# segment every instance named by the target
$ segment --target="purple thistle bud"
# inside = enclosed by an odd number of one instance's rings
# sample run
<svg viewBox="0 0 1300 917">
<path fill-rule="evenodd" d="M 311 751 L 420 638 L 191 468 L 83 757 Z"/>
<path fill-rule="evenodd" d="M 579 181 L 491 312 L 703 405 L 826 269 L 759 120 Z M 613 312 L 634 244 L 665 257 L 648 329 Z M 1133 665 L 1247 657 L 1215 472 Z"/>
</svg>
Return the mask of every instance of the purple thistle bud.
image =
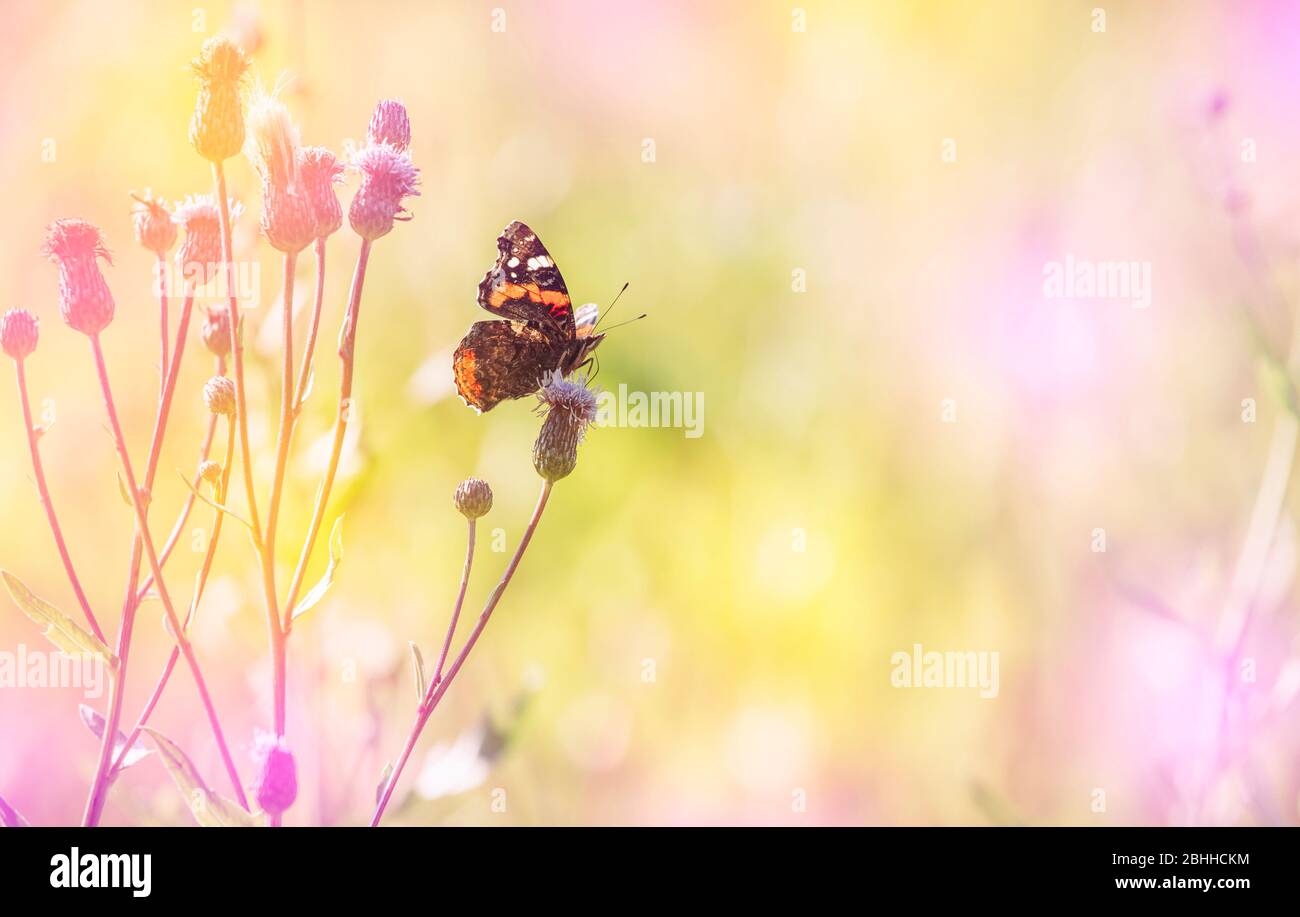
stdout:
<svg viewBox="0 0 1300 917">
<path fill-rule="evenodd" d="M 229 312 L 225 306 L 215 306 L 209 310 L 201 329 L 201 337 L 204 344 L 211 353 L 218 357 L 225 357 L 230 354 L 232 341 Z"/>
<path fill-rule="evenodd" d="M 387 144 L 399 152 L 404 152 L 409 148 L 411 136 L 409 120 L 406 108 L 402 102 L 392 99 L 387 99 L 379 102 L 374 110 L 369 124 L 367 138 L 370 144 Z"/>
<path fill-rule="evenodd" d="M 177 253 L 176 260 L 185 278 L 200 286 L 210 281 L 223 263 L 222 241 L 219 209 L 212 195 L 194 195 L 187 198 L 174 212 L 173 220 L 186 231 L 185 239 Z M 236 220 L 242 212 L 242 206 L 232 200 L 229 204 L 231 221 Z"/>
<path fill-rule="evenodd" d="M 585 377 L 567 382 L 556 372 L 538 394 L 540 410 L 546 415 L 533 450 L 534 466 L 541 477 L 551 482 L 564 478 L 575 469 L 577 458 L 577 447 L 584 437 L 587 429 L 597 418 L 597 399 L 595 393 L 587 387 Z"/>
<path fill-rule="evenodd" d="M 301 188 L 308 201 L 314 225 L 314 238 L 322 239 L 341 229 L 343 218 L 342 211 L 335 186 L 341 183 L 344 169 L 332 152 L 324 147 L 313 146 L 300 148 L 298 158 L 298 171 Z"/>
<path fill-rule="evenodd" d="M 166 253 L 175 244 L 178 234 L 178 230 L 164 199 L 152 197 L 150 192 L 146 191 L 144 196 L 131 195 L 138 203 L 133 212 L 133 222 L 137 241 L 145 248 L 160 256 Z"/>
<path fill-rule="evenodd" d="M 454 495 L 454 501 L 458 511 L 468 519 L 473 520 L 485 515 L 490 511 L 493 501 L 493 493 L 487 482 L 480 479 L 471 477 L 462 482 L 457 488 Z"/>
<path fill-rule="evenodd" d="M 89 222 L 79 219 L 62 219 L 51 223 L 42 252 L 59 266 L 60 315 L 69 326 L 87 335 L 96 335 L 110 324 L 114 316 L 115 304 L 98 262 L 101 258 L 111 264 L 112 260 L 99 229 Z"/>
<path fill-rule="evenodd" d="M 260 733 L 255 741 L 253 753 L 258 770 L 251 789 L 258 805 L 267 813 L 273 816 L 279 816 L 292 805 L 296 797 L 297 789 L 295 760 L 284 739 L 268 733 Z"/>
<path fill-rule="evenodd" d="M 234 415 L 236 411 L 236 390 L 232 381 L 227 377 L 218 375 L 211 377 L 204 387 L 203 394 L 204 402 L 211 413 L 219 415 Z"/>
<path fill-rule="evenodd" d="M 409 220 L 410 216 L 403 207 L 404 197 L 418 196 L 419 170 L 413 164 L 408 155 L 388 145 L 370 143 L 354 154 L 351 165 L 362 174 L 362 182 L 350 206 L 349 219 L 352 227 L 363 239 L 374 241 L 391 231 L 395 220 Z"/>
<path fill-rule="evenodd" d="M 39 320 L 31 313 L 24 309 L 10 309 L 0 319 L 0 346 L 6 354 L 16 361 L 20 362 L 32 353 L 37 345 L 39 333 Z"/>
</svg>

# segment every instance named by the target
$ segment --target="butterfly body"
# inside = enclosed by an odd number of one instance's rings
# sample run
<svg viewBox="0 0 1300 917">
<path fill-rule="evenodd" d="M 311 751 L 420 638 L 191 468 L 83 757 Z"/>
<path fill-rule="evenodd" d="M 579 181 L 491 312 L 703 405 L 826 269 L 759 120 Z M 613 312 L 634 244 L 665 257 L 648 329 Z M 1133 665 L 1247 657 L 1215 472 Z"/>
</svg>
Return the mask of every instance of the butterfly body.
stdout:
<svg viewBox="0 0 1300 917">
<path fill-rule="evenodd" d="M 474 323 L 454 352 L 453 369 L 457 390 L 467 404 L 484 413 L 502 401 L 523 397 L 537 392 L 545 377 L 556 371 L 568 376 L 582 365 L 605 336 L 594 332 L 598 311 L 594 305 L 583 306 L 575 313 L 563 278 L 545 246 L 528 226 L 518 221 L 510 223 L 497 240 L 498 258 L 478 287 L 478 305 L 499 318 Z"/>
</svg>

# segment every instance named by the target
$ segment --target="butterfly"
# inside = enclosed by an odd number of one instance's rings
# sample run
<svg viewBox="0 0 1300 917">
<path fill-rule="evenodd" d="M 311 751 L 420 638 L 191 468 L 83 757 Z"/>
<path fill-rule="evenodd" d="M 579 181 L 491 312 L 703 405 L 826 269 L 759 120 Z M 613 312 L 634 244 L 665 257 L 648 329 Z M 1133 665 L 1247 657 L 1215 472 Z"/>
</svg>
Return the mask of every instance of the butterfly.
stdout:
<svg viewBox="0 0 1300 917">
<path fill-rule="evenodd" d="M 524 222 L 512 221 L 497 239 L 498 258 L 478 286 L 478 305 L 500 319 L 475 322 L 455 350 L 453 361 L 454 381 L 463 400 L 482 414 L 503 401 L 525 397 L 541 389 L 544 378 L 557 371 L 567 376 L 582 366 L 606 335 L 595 331 L 599 310 L 595 304 L 586 304 L 575 311 L 560 271 L 537 235 Z"/>
</svg>

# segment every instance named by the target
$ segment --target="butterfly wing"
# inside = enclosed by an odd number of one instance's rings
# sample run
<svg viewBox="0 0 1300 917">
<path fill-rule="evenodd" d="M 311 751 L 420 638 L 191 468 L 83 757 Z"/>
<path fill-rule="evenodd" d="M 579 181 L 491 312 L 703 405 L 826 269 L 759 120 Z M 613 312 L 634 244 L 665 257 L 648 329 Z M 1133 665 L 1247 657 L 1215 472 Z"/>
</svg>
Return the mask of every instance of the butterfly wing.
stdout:
<svg viewBox="0 0 1300 917">
<path fill-rule="evenodd" d="M 551 326 L 567 340 L 573 338 L 575 327 L 572 303 L 562 276 L 550 254 L 535 233 L 523 222 L 515 221 L 508 225 L 497 240 L 498 256 L 496 263 L 486 274 L 478 289 L 478 303 L 482 308 L 499 317 Z"/>
<path fill-rule="evenodd" d="M 456 349 L 453 359 L 453 369 L 457 390 L 466 403 L 483 414 L 502 401 L 526 396 L 539 390 L 543 375 L 559 366 L 565 349 L 564 343 L 552 329 L 522 322 L 506 321 L 481 321 L 473 324 Z"/>
</svg>

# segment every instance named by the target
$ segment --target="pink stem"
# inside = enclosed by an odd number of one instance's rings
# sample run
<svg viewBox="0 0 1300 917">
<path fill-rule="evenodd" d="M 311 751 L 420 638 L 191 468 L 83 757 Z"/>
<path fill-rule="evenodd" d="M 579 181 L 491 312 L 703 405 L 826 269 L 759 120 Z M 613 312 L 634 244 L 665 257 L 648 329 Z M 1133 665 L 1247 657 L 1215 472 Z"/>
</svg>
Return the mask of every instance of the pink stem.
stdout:
<svg viewBox="0 0 1300 917">
<path fill-rule="evenodd" d="M 554 483 L 548 480 L 544 483 L 532 516 L 518 546 L 502 578 L 491 594 L 485 607 L 467 641 L 444 680 L 430 682 L 401 756 L 385 787 L 370 823 L 370 827 L 377 827 L 390 800 L 394 789 L 422 731 L 430 716 L 460 670 L 486 626 L 490 617 L 509 584 L 536 529 Z"/>
</svg>

